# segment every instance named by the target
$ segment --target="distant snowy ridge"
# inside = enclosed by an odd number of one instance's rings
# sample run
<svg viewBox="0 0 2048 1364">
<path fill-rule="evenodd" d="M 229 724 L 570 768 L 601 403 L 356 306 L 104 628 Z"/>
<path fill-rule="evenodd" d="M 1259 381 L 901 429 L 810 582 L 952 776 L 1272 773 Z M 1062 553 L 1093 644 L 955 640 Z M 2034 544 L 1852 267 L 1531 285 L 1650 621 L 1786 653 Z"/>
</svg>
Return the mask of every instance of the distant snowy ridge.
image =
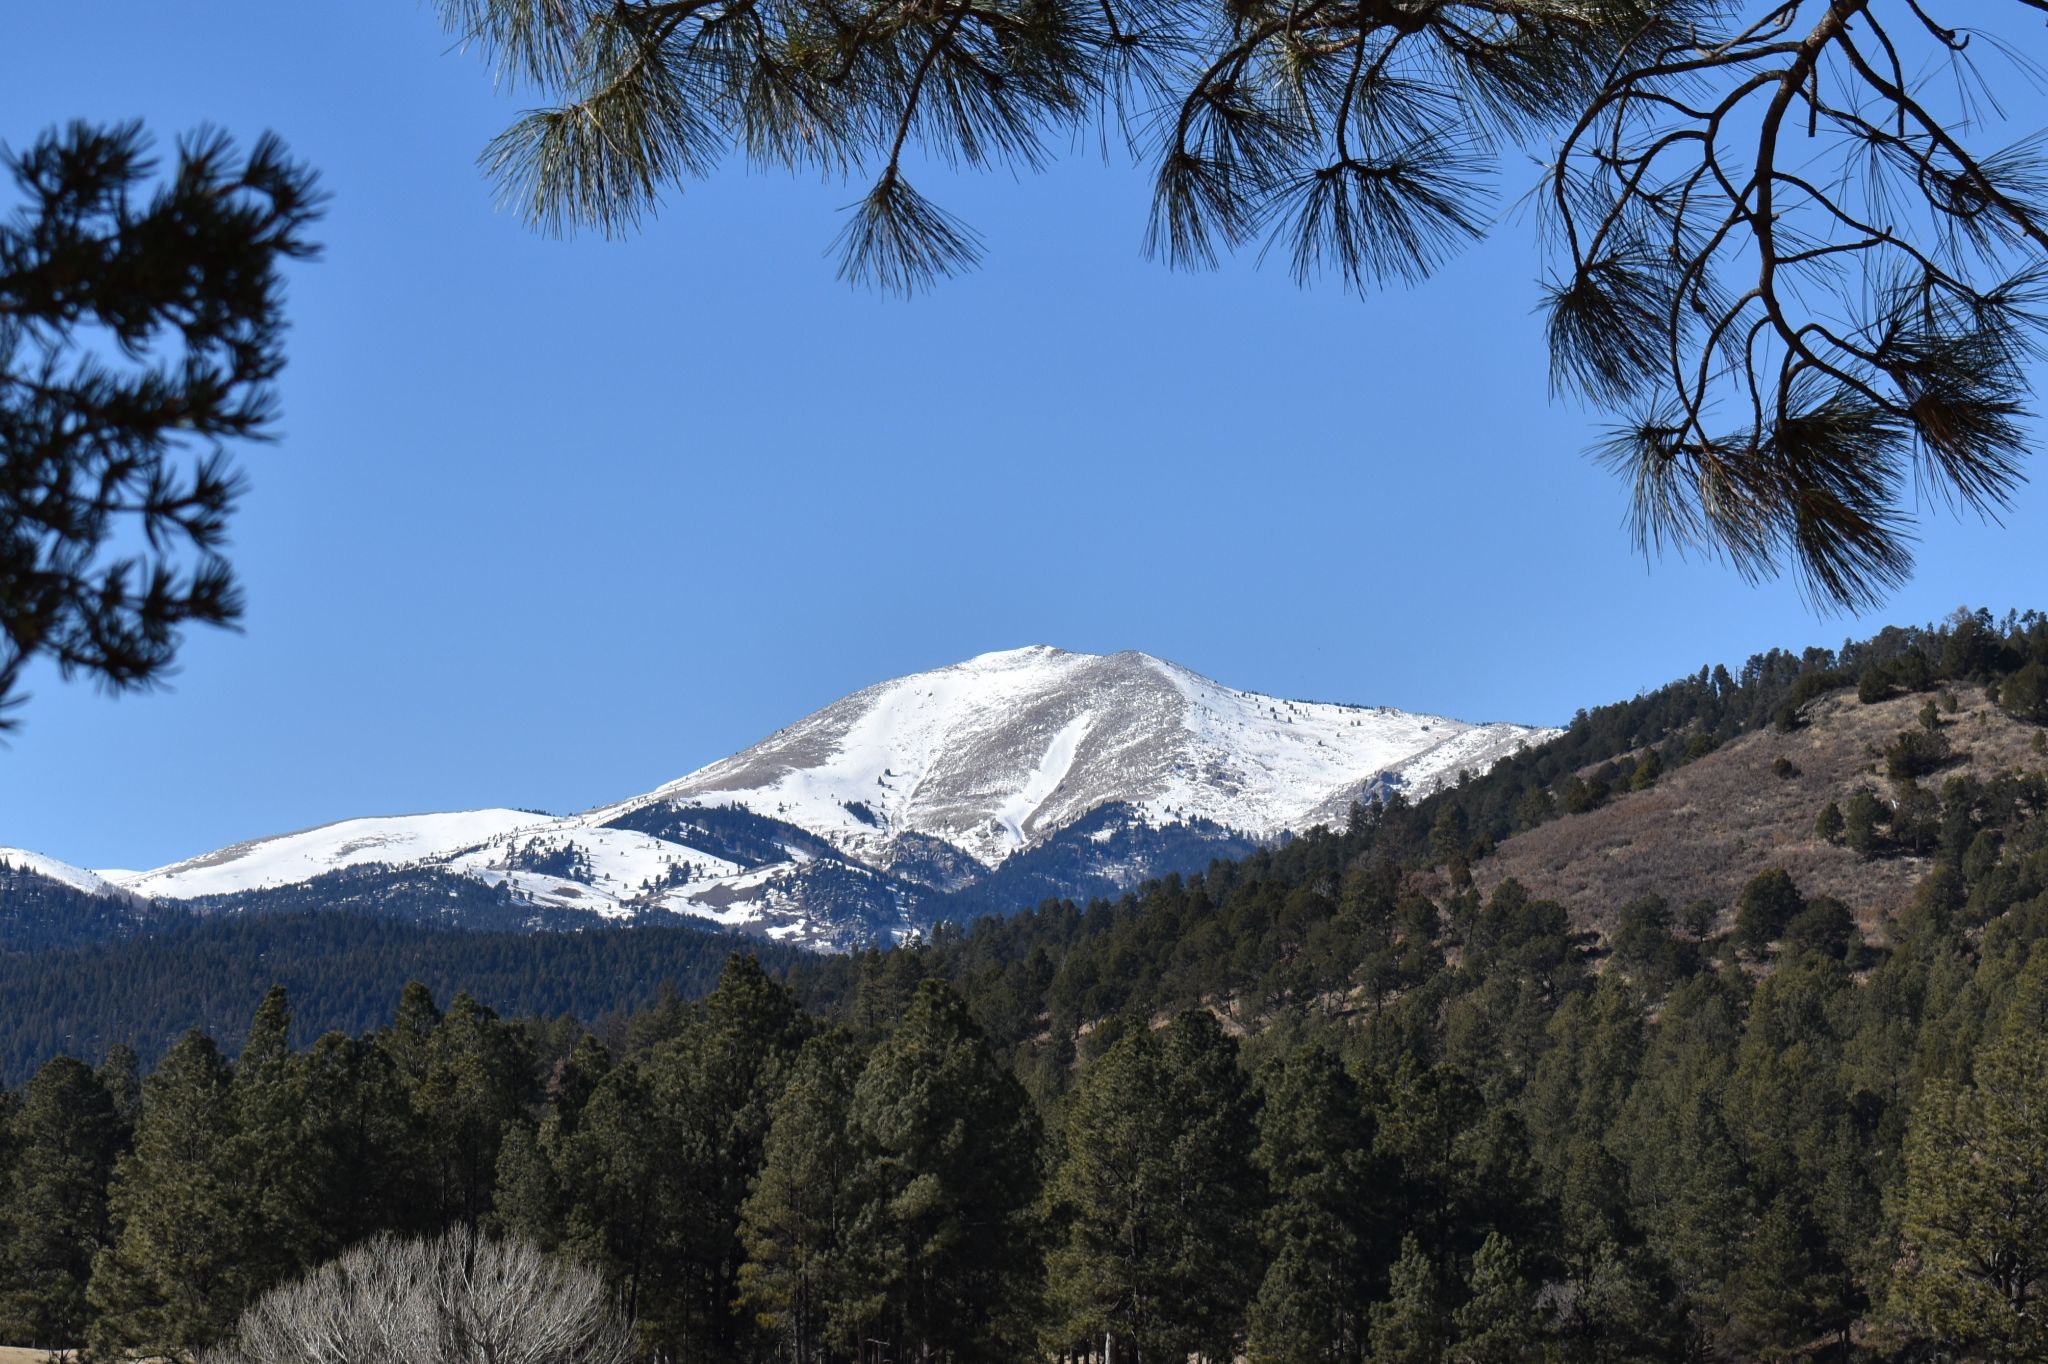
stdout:
<svg viewBox="0 0 2048 1364">
<path fill-rule="evenodd" d="M 1040 646 L 990 654 L 859 690 L 738 753 L 649 792 L 575 816 L 553 817 L 506 809 L 357 819 L 243 843 L 144 873 L 92 873 L 51 865 L 156 900 L 212 899 L 297 885 L 329 871 L 371 865 L 437 868 L 503 887 L 537 906 L 586 909 L 609 918 L 674 912 L 821 947 L 917 930 L 931 905 L 983 881 L 1024 852 L 1094 886 L 1130 881 L 1245 846 L 1343 819 L 1353 802 L 1392 788 L 1416 797 L 1558 731 L 1513 724 L 1479 725 L 1385 708 L 1294 702 L 1228 688 L 1141 652 L 1091 656 Z M 1124 812 L 1074 833 L 1089 815 Z M 1051 855 L 1063 836 L 1076 846 Z"/>
<path fill-rule="evenodd" d="M 0 847 L 0 869 L 25 871 L 83 892 L 96 895 L 127 894 L 115 878 L 126 873 L 103 874 L 76 867 L 53 858 L 18 848 Z"/>
</svg>

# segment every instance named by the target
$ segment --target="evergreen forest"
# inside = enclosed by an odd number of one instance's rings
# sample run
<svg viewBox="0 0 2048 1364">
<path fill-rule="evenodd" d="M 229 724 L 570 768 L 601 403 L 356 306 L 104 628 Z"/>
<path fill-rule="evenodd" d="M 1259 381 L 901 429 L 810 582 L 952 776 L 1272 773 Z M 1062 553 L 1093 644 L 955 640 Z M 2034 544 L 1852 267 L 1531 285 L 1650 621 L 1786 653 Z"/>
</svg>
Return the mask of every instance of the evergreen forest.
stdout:
<svg viewBox="0 0 2048 1364">
<path fill-rule="evenodd" d="M 45 969 L 49 1018 L 70 981 L 87 997 L 192 956 L 222 988 L 181 1036 L 141 1044 L 104 1010 L 85 1049 L 48 1030 L 19 1047 L 16 1087 L 0 1092 L 0 1340 L 116 1356 L 204 1354 L 256 1298 L 374 1235 L 473 1226 L 599 1271 L 648 1361 L 1370 1361 L 1405 1364 L 1668 1360 L 2048 1358 L 2048 880 L 2048 618 L 1961 612 L 1947 622 L 1802 654 L 1773 653 L 1577 716 L 1566 735 L 1421 801 L 1358 806 L 1346 823 L 1112 899 L 981 918 L 902 947 L 838 957 L 732 951 L 733 941 L 674 930 L 527 937 L 558 956 L 517 957 L 510 938 L 330 915 L 339 935 L 257 987 L 271 932 L 318 932 L 294 915 L 13 954 L 7 969 Z M 1617 904 L 1562 904 L 1488 868 L 1519 835 L 1592 818 L 1745 741 L 1896 710 L 1913 718 L 1867 758 L 1874 787 L 1802 814 L 1800 833 L 1855 865 L 1912 873 L 1910 895 L 1878 916 L 1845 888 L 1765 869 L 1727 902 L 1652 895 Z M 1962 765 L 1983 707 L 2026 740 L 2004 771 Z M 558 961 L 574 984 L 542 995 L 541 968 Z M 389 980 L 415 948 L 427 965 L 409 985 Z"/>
</svg>

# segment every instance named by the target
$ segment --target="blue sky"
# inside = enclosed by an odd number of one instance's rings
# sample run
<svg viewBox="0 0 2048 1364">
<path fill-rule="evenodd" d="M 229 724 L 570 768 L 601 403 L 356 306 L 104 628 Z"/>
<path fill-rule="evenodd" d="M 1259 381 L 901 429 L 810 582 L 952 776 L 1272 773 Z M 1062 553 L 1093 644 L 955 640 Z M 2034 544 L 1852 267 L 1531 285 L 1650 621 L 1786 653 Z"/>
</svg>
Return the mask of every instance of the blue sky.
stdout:
<svg viewBox="0 0 2048 1364">
<path fill-rule="evenodd" d="M 1598 417 L 1549 398 L 1534 283 L 1541 262 L 1530 226 L 1513 220 L 1422 288 L 1360 300 L 1241 261 L 1213 274 L 1174 274 L 1140 257 L 1148 188 L 1142 172 L 1077 154 L 1037 177 L 918 175 L 918 188 L 981 228 L 989 247 L 983 270 L 907 305 L 840 285 L 826 251 L 856 187 L 730 169 L 670 197 L 659 219 L 628 241 L 541 239 L 495 208 L 474 157 L 517 108 L 422 6 L 211 0 L 207 5 L 35 5 L 10 14 L 0 60 L 0 139 L 18 145 L 59 120 L 143 117 L 161 135 L 210 121 L 244 137 L 274 128 L 332 191 L 324 261 L 294 273 L 282 442 L 246 455 L 252 486 L 233 535 L 250 605 L 244 632 L 192 635 L 171 689 L 113 700 L 44 675 L 0 764 L 0 840 L 90 866 L 150 866 L 243 838 L 353 815 L 498 804 L 570 810 L 642 790 L 716 758 L 867 682 L 1025 643 L 1153 652 L 1251 690 L 1493 718 L 1549 722 L 1710 663 L 1937 617 L 1960 603 L 2048 607 L 2048 491 L 2031 486 L 2000 528 L 1932 513 L 1914 582 L 1869 618 L 1815 617 L 1788 582 L 1752 588 L 1714 564 L 1644 563 L 1625 538 L 1623 489 L 1581 455 Z"/>
</svg>

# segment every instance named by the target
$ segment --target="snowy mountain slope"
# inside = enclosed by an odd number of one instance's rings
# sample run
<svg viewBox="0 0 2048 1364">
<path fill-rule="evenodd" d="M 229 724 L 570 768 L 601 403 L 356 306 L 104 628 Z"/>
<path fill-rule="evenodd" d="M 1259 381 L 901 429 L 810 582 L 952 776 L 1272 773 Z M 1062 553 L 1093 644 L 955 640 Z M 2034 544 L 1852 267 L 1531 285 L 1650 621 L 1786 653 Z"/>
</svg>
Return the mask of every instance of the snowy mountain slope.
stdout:
<svg viewBox="0 0 2048 1364">
<path fill-rule="evenodd" d="M 352 820 L 241 844 L 145 873 L 101 873 L 105 881 L 154 899 L 191 900 L 297 885 L 329 871 L 373 864 L 443 870 L 508 890 L 539 907 L 588 910 L 608 919 L 676 912 L 812 946 L 841 946 L 915 930 L 948 905 L 975 904 L 975 886 L 1099 888 L 1241 852 L 1252 843 L 1342 819 L 1353 801 L 1397 787 L 1415 796 L 1557 732 L 1521 725 L 1481 725 L 1381 708 L 1287 701 L 1226 687 L 1141 652 L 1089 656 L 1041 646 L 1000 652 L 862 689 L 737 754 L 642 795 L 570 817 L 501 809 Z M 1001 877 L 1003 865 L 1028 851 L 1033 871 L 1023 879 Z"/>
<path fill-rule="evenodd" d="M 1340 818 L 1374 781 L 1420 793 L 1466 768 L 1480 771 L 1521 744 L 1541 742 L 1556 731 L 1516 725 L 1476 725 L 1382 708 L 1285 701 L 1221 686 L 1175 664 L 1138 653 L 1087 656 L 1041 646 L 980 656 L 965 663 L 864 688 L 737 755 L 591 817 L 600 822 L 644 805 L 733 803 L 801 825 L 847 850 L 871 853 L 902 831 L 934 835 L 992 865 L 1105 802 L 1124 801 L 1161 818 L 1202 818 L 1264 838 Z"/>
<path fill-rule="evenodd" d="M 103 895 L 124 893 L 110 875 L 79 868 L 52 858 L 23 849 L 0 846 L 0 867 L 29 872 L 87 894 Z"/>
</svg>

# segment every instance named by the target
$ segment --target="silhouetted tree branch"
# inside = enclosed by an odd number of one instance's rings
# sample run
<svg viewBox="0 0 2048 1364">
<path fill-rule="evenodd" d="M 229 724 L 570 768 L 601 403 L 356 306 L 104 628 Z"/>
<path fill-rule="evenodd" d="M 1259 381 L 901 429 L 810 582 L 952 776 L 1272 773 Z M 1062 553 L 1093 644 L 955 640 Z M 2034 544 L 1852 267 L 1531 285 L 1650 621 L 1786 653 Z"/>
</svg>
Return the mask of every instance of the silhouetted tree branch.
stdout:
<svg viewBox="0 0 2048 1364">
<path fill-rule="evenodd" d="M 1546 287 L 1555 380 L 1622 418 L 1603 454 L 1633 484 L 1639 544 L 1720 554 L 1753 578 L 1794 567 L 1820 604 L 1867 604 L 1909 572 L 1912 490 L 1992 515 L 2019 482 L 2048 251 L 2048 173 L 2039 136 L 1999 147 L 1983 140 L 2004 115 L 1972 52 L 1999 42 L 1960 23 L 1994 10 L 1987 0 L 1251 0 L 440 0 L 445 22 L 547 102 L 499 136 L 484 157 L 508 201 L 546 230 L 632 228 L 664 191 L 737 151 L 757 165 L 876 176 L 839 238 L 841 275 L 907 294 L 979 261 L 979 238 L 902 178 L 905 147 L 970 167 L 1037 167 L 1051 145 L 1088 127 L 1131 147 L 1155 168 L 1148 248 L 1175 266 L 1206 266 L 1240 246 L 1282 251 L 1303 284 L 1331 274 L 1352 290 L 1419 279 L 1493 223 L 1493 181 L 1509 148 L 1536 150 L 1548 167 L 1541 197 L 1559 263 Z M 2003 47 L 2013 76 L 2036 79 L 2029 57 Z M 2042 13 L 2048 0 L 2007 0 Z"/>
<path fill-rule="evenodd" d="M 224 135 L 205 129 L 180 142 L 175 164 L 160 182 L 139 124 L 100 128 L 81 124 L 43 135 L 23 152 L 0 151 L 20 199 L 0 228 L 0 730 L 10 727 L 25 670 L 36 657 L 50 658 L 65 677 L 84 673 L 116 692 L 148 686 L 166 674 L 186 623 L 229 624 L 240 614 L 240 596 L 220 550 L 241 483 L 227 455 L 231 442 L 267 439 L 274 415 L 272 383 L 283 363 L 280 261 L 316 254 L 302 233 L 321 211 L 313 176 L 267 135 L 244 158 Z"/>
</svg>

